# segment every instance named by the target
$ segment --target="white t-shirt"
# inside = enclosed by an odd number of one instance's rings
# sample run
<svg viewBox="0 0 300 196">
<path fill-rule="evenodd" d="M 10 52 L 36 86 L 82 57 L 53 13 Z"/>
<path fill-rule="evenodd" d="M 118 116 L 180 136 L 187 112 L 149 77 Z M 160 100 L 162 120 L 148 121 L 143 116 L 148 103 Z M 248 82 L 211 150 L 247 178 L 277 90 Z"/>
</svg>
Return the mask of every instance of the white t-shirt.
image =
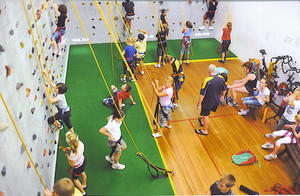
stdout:
<svg viewBox="0 0 300 196">
<path fill-rule="evenodd" d="M 108 131 L 108 133 L 112 135 L 114 137 L 115 141 L 119 140 L 121 136 L 121 131 L 120 127 L 122 123 L 122 121 L 119 122 L 121 123 L 117 123 L 114 119 L 113 121 L 112 117 L 111 115 L 106 126 L 105 127 Z M 108 137 L 108 140 L 110 140 L 110 137 Z"/>
<path fill-rule="evenodd" d="M 66 101 L 65 94 L 58 94 L 57 97 L 59 101 L 57 103 L 58 108 L 62 110 L 68 106 Z M 69 106 L 68 108 L 65 112 L 70 110 Z"/>
<path fill-rule="evenodd" d="M 270 91 L 267 87 L 263 90 L 265 91 L 262 91 L 260 85 L 259 87 L 259 82 L 257 82 L 257 88 L 259 91 L 259 92 L 258 96 L 264 98 L 265 100 L 267 95 L 268 96 L 270 95 Z M 263 105 L 264 105 L 265 101 L 261 99 L 257 99 L 260 104 Z"/>
<path fill-rule="evenodd" d="M 83 156 L 84 149 L 84 145 L 80 140 L 79 143 L 77 151 L 77 154 L 75 155 L 76 154 L 71 151 L 70 156 L 70 160 L 75 161 L 75 163 L 74 167 L 77 168 L 81 166 L 83 164 L 84 160 L 84 154 Z"/>
<path fill-rule="evenodd" d="M 300 100 L 294 100 L 294 106 L 288 105 L 287 106 L 285 110 L 284 114 L 283 114 L 286 119 L 291 122 L 295 122 L 295 117 L 300 109 Z"/>
<path fill-rule="evenodd" d="M 167 93 L 167 96 L 161 97 L 160 96 L 160 100 L 161 106 L 166 106 L 170 105 L 172 96 L 173 94 L 173 89 L 172 87 L 168 88 L 167 89 L 164 85 L 163 89 L 164 90 L 162 91 Z"/>
<path fill-rule="evenodd" d="M 139 41 L 135 42 L 134 46 L 136 47 L 139 59 L 140 58 L 142 58 L 140 57 L 144 54 L 138 54 L 140 53 L 144 53 L 146 51 L 147 41 L 148 35 L 146 34 L 143 35 L 145 36 L 143 41 Z"/>
</svg>

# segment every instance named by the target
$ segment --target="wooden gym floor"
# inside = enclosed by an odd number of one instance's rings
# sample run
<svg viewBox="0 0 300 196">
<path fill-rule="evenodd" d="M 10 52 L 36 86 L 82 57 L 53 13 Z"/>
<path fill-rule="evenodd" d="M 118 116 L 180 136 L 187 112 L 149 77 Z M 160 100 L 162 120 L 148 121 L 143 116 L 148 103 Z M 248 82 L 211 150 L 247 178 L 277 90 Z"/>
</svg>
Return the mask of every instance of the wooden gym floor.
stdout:
<svg viewBox="0 0 300 196">
<path fill-rule="evenodd" d="M 264 192 L 265 189 L 269 189 L 277 182 L 285 186 L 291 186 L 296 175 L 296 168 L 292 161 L 285 155 L 273 161 L 268 161 L 264 160 L 263 156 L 270 153 L 270 150 L 263 150 L 260 146 L 267 141 L 263 134 L 272 132 L 276 125 L 276 120 L 270 120 L 265 124 L 261 122 L 263 111 L 256 111 L 255 113 L 257 120 L 254 120 L 249 117 L 242 117 L 237 114 L 238 108 L 227 106 L 219 106 L 217 111 L 210 116 L 209 135 L 207 136 L 197 135 L 193 130 L 200 127 L 197 119 L 200 113 L 196 107 L 202 82 L 208 75 L 207 69 L 210 64 L 214 64 L 218 67 L 225 67 L 229 72 L 228 84 L 232 84 L 234 80 L 243 78 L 244 74 L 241 66 L 242 62 L 238 60 L 228 60 L 224 65 L 216 61 L 207 61 L 193 62 L 188 65 L 183 65 L 186 80 L 179 93 L 179 106 L 172 115 L 171 129 L 163 128 L 164 137 L 157 138 L 163 158 L 168 169 L 173 169 L 176 174 L 170 178 L 173 184 L 175 191 L 178 195 L 203 195 L 215 181 L 219 179 L 222 174 L 227 172 L 231 173 L 235 176 L 237 181 L 233 188 L 234 194 L 246 194 L 239 190 L 239 186 L 243 185 L 262 194 L 273 194 L 270 192 Z M 161 68 L 156 68 L 152 65 L 147 65 L 143 76 L 137 73 L 138 82 L 145 97 L 153 113 L 156 105 L 156 98 L 152 88 L 151 83 L 156 77 L 159 81 L 159 87 L 163 84 L 164 78 L 172 73 L 171 67 L 164 66 Z M 247 149 L 251 150 L 258 157 L 261 167 L 256 163 L 255 165 L 239 166 L 235 165 L 231 160 L 231 156 L 238 152 Z M 269 111 L 267 117 L 271 116 L 275 114 Z M 243 95 L 239 94 L 239 105 L 241 96 Z"/>
</svg>

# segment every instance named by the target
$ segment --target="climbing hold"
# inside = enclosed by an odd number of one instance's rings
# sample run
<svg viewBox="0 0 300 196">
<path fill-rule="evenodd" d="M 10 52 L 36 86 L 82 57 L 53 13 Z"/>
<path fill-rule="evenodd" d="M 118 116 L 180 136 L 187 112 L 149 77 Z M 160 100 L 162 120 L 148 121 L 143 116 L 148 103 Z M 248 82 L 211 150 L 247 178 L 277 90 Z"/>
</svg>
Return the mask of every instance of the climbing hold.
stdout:
<svg viewBox="0 0 300 196">
<path fill-rule="evenodd" d="M 0 8 L 0 13 L 1 15 L 2 11 Z"/>
<path fill-rule="evenodd" d="M 50 143 L 53 143 L 53 140 L 50 140 Z"/>
<path fill-rule="evenodd" d="M 152 24 L 153 27 L 156 25 Z"/>
<path fill-rule="evenodd" d="M 38 92 L 40 89 L 38 85 L 37 90 Z"/>
<path fill-rule="evenodd" d="M 17 20 L 16 24 L 16 28 L 18 28 L 18 24 L 19 24 Z"/>
<path fill-rule="evenodd" d="M 182 22 L 178 23 L 181 25 L 182 25 Z"/>
<path fill-rule="evenodd" d="M 32 151 L 32 146 L 30 149 L 31 153 Z"/>
<path fill-rule="evenodd" d="M 21 149 L 20 153 L 23 154 L 25 151 L 25 149 L 23 145 L 21 145 Z"/>
<path fill-rule="evenodd" d="M 44 148 L 43 155 L 44 156 L 45 156 L 47 152 L 46 148 L 45 150 Z"/>
<path fill-rule="evenodd" d="M 5 52 L 5 50 L 3 46 L 1 44 L 0 46 L 0 52 Z"/>
<path fill-rule="evenodd" d="M 44 121 L 46 119 L 46 115 L 44 115 Z"/>
<path fill-rule="evenodd" d="M 51 26 L 54 26 L 54 24 L 55 23 L 51 22 Z"/>
<path fill-rule="evenodd" d="M 42 44 L 43 48 L 45 46 L 45 42 L 43 42 Z"/>
<path fill-rule="evenodd" d="M 57 74 L 56 77 L 57 78 L 60 76 Z"/>
<path fill-rule="evenodd" d="M 90 5 L 92 6 L 93 4 L 91 1 Z"/>
<path fill-rule="evenodd" d="M 21 88 L 24 84 L 23 82 L 19 82 L 21 83 L 17 83 L 16 88 L 17 90 Z"/>
<path fill-rule="evenodd" d="M 32 75 L 35 75 L 36 73 L 36 69 L 34 69 Z"/>
<path fill-rule="evenodd" d="M 46 98 L 46 94 L 44 92 L 43 94 L 43 99 L 45 99 Z"/>
<path fill-rule="evenodd" d="M 85 5 L 85 3 L 82 3 L 82 5 Z"/>
<path fill-rule="evenodd" d="M 53 57 L 51 57 L 51 61 L 53 61 Z"/>
<path fill-rule="evenodd" d="M 55 154 L 55 150 L 53 150 L 53 156 Z"/>
<path fill-rule="evenodd" d="M 101 4 L 100 0 L 99 2 L 98 0 L 98 4 Z"/>
<path fill-rule="evenodd" d="M 9 76 L 11 74 L 11 70 L 10 66 L 7 65 L 5 66 L 6 70 L 6 76 Z"/>
<path fill-rule="evenodd" d="M 34 28 L 35 26 L 36 25 L 32 24 L 31 28 Z"/>
<path fill-rule="evenodd" d="M 31 9 L 31 4 L 28 4 L 27 7 L 28 10 Z"/>
<path fill-rule="evenodd" d="M 48 56 L 46 56 L 45 59 L 46 62 L 48 60 Z"/>
<path fill-rule="evenodd" d="M 44 29 L 46 24 L 44 23 L 42 26 L 43 30 Z"/>
<path fill-rule="evenodd" d="M 48 161 L 47 166 L 48 167 L 50 167 L 50 163 Z"/>
<path fill-rule="evenodd" d="M 37 169 L 38 166 L 38 162 L 35 162 L 35 166 Z"/>
<path fill-rule="evenodd" d="M 33 141 L 36 140 L 37 136 L 35 133 L 34 133 L 32 137 Z"/>
<path fill-rule="evenodd" d="M 159 4 L 163 4 L 163 1 L 159 1 Z"/>
<path fill-rule="evenodd" d="M 29 160 L 27 163 L 27 168 L 31 168 L 31 162 Z"/>
<path fill-rule="evenodd" d="M 93 21 L 94 21 L 94 18 L 90 19 Z"/>
<path fill-rule="evenodd" d="M 197 23 L 193 22 L 194 25 Z"/>
<path fill-rule="evenodd" d="M 46 106 L 46 110 L 48 110 L 48 106 Z"/>
<path fill-rule="evenodd" d="M 4 196 L 4 194 L 1 190 L 0 192 L 0 196 Z"/>
<path fill-rule="evenodd" d="M 48 2 L 47 1 L 49 0 L 44 1 L 44 2 L 42 6 L 42 9 L 47 10 L 48 6 Z"/>
<path fill-rule="evenodd" d="M 31 29 L 30 30 L 29 28 L 28 33 L 31 34 Z"/>
<path fill-rule="evenodd" d="M 144 17 L 147 18 L 147 16 Z"/>
<path fill-rule="evenodd" d="M 151 17 L 154 18 L 154 16 Z"/>
<path fill-rule="evenodd" d="M 10 35 L 13 35 L 14 33 L 13 29 L 12 28 L 9 32 Z"/>
<path fill-rule="evenodd" d="M 20 42 L 20 45 L 23 50 L 24 47 L 24 43 L 22 42 Z"/>
<path fill-rule="evenodd" d="M 67 22 L 70 22 L 70 19 L 68 19 Z"/>
<path fill-rule="evenodd" d="M 37 99 L 37 95 L 35 95 L 34 101 L 38 100 Z"/>
<path fill-rule="evenodd" d="M 32 54 L 34 54 L 35 49 L 36 48 L 32 47 Z"/>
<path fill-rule="evenodd" d="M 52 80 L 53 82 L 55 78 L 52 74 Z"/>
<path fill-rule="evenodd" d="M 32 58 L 32 54 L 29 54 L 29 58 L 31 59 Z"/>
<path fill-rule="evenodd" d="M 95 35 L 95 33 L 92 34 Z"/>
<path fill-rule="evenodd" d="M 50 148 L 48 154 L 51 155 L 52 154 L 52 150 L 51 152 Z"/>
<path fill-rule="evenodd" d="M 38 21 L 41 17 L 41 11 L 39 10 L 37 10 L 36 14 Z"/>
<path fill-rule="evenodd" d="M 19 119 L 23 118 L 22 117 L 22 112 L 20 112 L 19 115 Z"/>
<path fill-rule="evenodd" d="M 9 124 L 5 122 L 0 122 L 0 131 L 2 131 L 6 130 L 9 126 Z"/>
<path fill-rule="evenodd" d="M 192 0 L 189 0 L 188 3 L 188 4 L 192 4 Z"/>
<path fill-rule="evenodd" d="M 46 36 L 45 41 L 46 43 L 48 38 Z M 47 35 L 48 37 L 48 34 Z"/>
<path fill-rule="evenodd" d="M 42 107 L 44 102 L 42 101 L 41 101 L 41 105 Z"/>
<path fill-rule="evenodd" d="M 1 172 L 1 173 L 4 177 L 6 174 L 6 167 L 4 165 L 3 168 Z"/>
<path fill-rule="evenodd" d="M 99 18 L 100 22 L 102 19 L 103 18 Z"/>
<path fill-rule="evenodd" d="M 31 109 L 31 113 L 34 114 L 35 110 L 35 107 Z"/>
<path fill-rule="evenodd" d="M 137 19 L 140 19 L 140 17 L 137 17 Z"/>
<path fill-rule="evenodd" d="M 91 27 L 94 29 L 96 29 L 96 27 L 94 26 Z"/>
</svg>

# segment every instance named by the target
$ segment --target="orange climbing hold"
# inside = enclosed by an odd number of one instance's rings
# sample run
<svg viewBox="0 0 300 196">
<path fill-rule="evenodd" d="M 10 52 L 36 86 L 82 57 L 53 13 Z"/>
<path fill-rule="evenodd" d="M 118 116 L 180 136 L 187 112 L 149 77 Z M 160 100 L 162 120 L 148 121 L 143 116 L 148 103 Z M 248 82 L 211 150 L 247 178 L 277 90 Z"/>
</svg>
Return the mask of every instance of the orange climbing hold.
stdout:
<svg viewBox="0 0 300 196">
<path fill-rule="evenodd" d="M 47 150 L 45 148 L 44 151 L 43 156 L 45 156 L 47 152 Z"/>
<path fill-rule="evenodd" d="M 39 10 L 37 10 L 36 14 L 37 16 L 38 21 L 41 17 L 41 11 Z"/>
<path fill-rule="evenodd" d="M 26 97 L 28 97 L 30 95 L 31 91 L 31 89 L 30 88 L 26 88 Z"/>
<path fill-rule="evenodd" d="M 38 100 L 37 99 L 37 95 L 35 95 L 34 101 Z"/>
<path fill-rule="evenodd" d="M 31 168 L 31 164 L 29 160 L 27 163 L 27 168 Z"/>
<path fill-rule="evenodd" d="M 9 65 L 7 65 L 5 66 L 6 70 L 6 76 L 9 76 L 11 73 L 11 69 Z"/>
</svg>

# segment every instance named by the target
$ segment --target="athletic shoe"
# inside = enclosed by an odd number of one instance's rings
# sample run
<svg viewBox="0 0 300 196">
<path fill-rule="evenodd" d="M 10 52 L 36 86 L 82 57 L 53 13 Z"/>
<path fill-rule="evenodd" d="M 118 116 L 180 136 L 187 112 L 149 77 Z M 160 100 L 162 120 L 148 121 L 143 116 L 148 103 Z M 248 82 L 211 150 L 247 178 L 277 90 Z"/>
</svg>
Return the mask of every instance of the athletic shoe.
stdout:
<svg viewBox="0 0 300 196">
<path fill-rule="evenodd" d="M 211 26 L 210 25 L 209 30 L 213 30 L 215 29 Z"/>
<path fill-rule="evenodd" d="M 234 107 L 238 107 L 238 103 L 233 102 L 229 102 L 228 105 Z"/>
<path fill-rule="evenodd" d="M 164 61 L 163 60 L 162 65 L 166 65 Z"/>
<path fill-rule="evenodd" d="M 158 68 L 162 67 L 161 66 L 160 64 L 155 64 L 154 66 Z"/>
<path fill-rule="evenodd" d="M 237 113 L 242 116 L 248 115 L 246 114 L 249 112 L 246 111 L 241 111 Z"/>
<path fill-rule="evenodd" d="M 125 107 L 125 103 L 122 103 L 121 106 L 124 107 Z"/>
<path fill-rule="evenodd" d="M 108 154 L 106 157 L 105 155 L 105 159 L 112 164 L 114 163 L 113 156 L 110 158 Z"/>
<path fill-rule="evenodd" d="M 205 26 L 203 26 L 198 29 L 200 30 L 205 30 Z"/>
<path fill-rule="evenodd" d="M 86 185 L 87 186 L 82 186 L 83 189 L 86 190 L 88 186 Z"/>
<path fill-rule="evenodd" d="M 265 155 L 264 158 L 269 161 L 277 158 L 277 157 L 276 153 L 274 156 L 271 152 L 269 155 Z"/>
<path fill-rule="evenodd" d="M 233 102 L 233 98 L 231 97 L 229 97 L 228 100 L 228 102 Z"/>
<path fill-rule="evenodd" d="M 114 169 L 122 170 L 125 169 L 125 165 L 118 163 L 115 164 L 114 162 L 112 165 L 113 170 Z"/>
<path fill-rule="evenodd" d="M 86 196 L 88 194 L 85 192 L 81 194 L 84 196 Z"/>
<path fill-rule="evenodd" d="M 163 136 L 162 135 L 158 133 L 155 133 L 151 135 L 156 138 Z"/>
<path fill-rule="evenodd" d="M 129 77 L 129 80 L 132 82 L 134 82 L 134 79 L 131 77 Z"/>
<path fill-rule="evenodd" d="M 225 100 L 223 98 L 223 101 L 221 103 L 222 106 L 225 106 Z"/>
<path fill-rule="evenodd" d="M 218 61 L 221 63 L 225 63 L 225 61 L 221 60 Z"/>
<path fill-rule="evenodd" d="M 178 108 L 178 104 L 177 103 L 173 103 L 172 106 L 172 108 Z"/>
<path fill-rule="evenodd" d="M 144 71 L 140 71 L 140 74 L 143 75 L 144 75 Z"/>
<path fill-rule="evenodd" d="M 262 148 L 265 149 L 272 148 L 270 149 L 274 148 L 274 145 L 269 143 L 270 142 L 266 142 L 263 146 L 262 144 Z"/>
<path fill-rule="evenodd" d="M 61 51 L 57 53 L 57 56 L 61 56 L 62 55 Z"/>
<path fill-rule="evenodd" d="M 267 138 L 271 138 L 272 136 L 272 134 L 265 134 L 266 139 Z"/>
<path fill-rule="evenodd" d="M 126 83 L 126 78 L 121 78 L 120 80 L 125 83 Z"/>
<path fill-rule="evenodd" d="M 189 60 L 185 60 L 187 61 L 184 63 L 189 64 Z"/>
<path fill-rule="evenodd" d="M 164 127 L 171 129 L 172 128 L 171 125 L 167 125 Z"/>
</svg>

